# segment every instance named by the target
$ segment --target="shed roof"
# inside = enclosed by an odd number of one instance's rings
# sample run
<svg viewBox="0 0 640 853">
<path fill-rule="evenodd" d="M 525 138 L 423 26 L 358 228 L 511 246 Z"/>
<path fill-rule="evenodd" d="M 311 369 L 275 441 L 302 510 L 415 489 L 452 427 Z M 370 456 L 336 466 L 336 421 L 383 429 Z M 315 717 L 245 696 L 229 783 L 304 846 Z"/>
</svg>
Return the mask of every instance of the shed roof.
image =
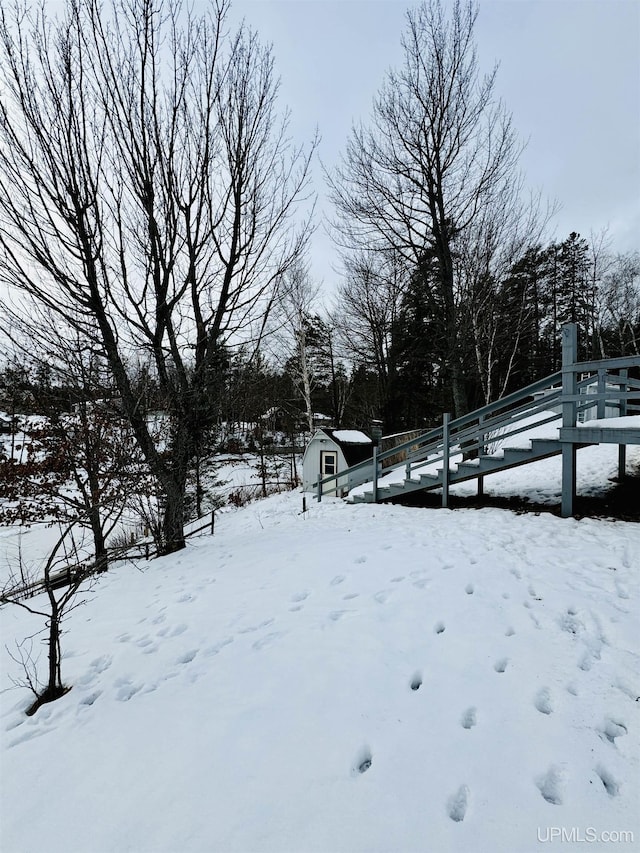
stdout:
<svg viewBox="0 0 640 853">
<path fill-rule="evenodd" d="M 318 431 L 324 433 L 339 446 L 342 451 L 348 465 L 351 466 L 370 458 L 371 458 L 373 443 L 371 438 L 361 431 L 353 430 L 342 430 L 327 428 L 323 428 Z"/>
</svg>

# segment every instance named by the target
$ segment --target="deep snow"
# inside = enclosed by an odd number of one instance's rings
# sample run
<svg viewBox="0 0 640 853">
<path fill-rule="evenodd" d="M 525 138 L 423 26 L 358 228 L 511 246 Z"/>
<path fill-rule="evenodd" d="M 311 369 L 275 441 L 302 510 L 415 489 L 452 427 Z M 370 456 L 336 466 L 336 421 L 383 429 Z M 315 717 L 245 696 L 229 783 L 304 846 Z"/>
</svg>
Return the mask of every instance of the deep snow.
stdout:
<svg viewBox="0 0 640 853">
<path fill-rule="evenodd" d="M 1 609 L 1 847 L 2 853 L 120 853 L 363 851 L 501 853 L 576 849 L 639 850 L 640 682 L 638 647 L 640 525 L 602 520 L 562 520 L 548 513 L 519 515 L 495 509 L 453 511 L 350 504 L 326 498 L 302 516 L 300 493 L 276 496 L 220 518 L 214 536 L 191 540 L 188 549 L 170 558 L 112 569 L 68 620 L 62 673 L 73 690 L 27 719 L 23 712 L 32 699 L 24 689 L 5 690 L 20 671 L 3 647 L 37 629 L 39 621 L 15 607 Z M 521 494 L 550 494 L 558 484 L 548 461 L 486 479 L 487 490 L 502 482 Z M 602 486 L 615 469 L 616 447 L 581 450 L 577 468 Z M 561 828 L 588 843 L 552 844 L 550 831 Z M 603 833 L 633 833 L 633 841 L 605 844 Z M 629 463 L 640 462 L 638 448 L 632 448 Z"/>
</svg>

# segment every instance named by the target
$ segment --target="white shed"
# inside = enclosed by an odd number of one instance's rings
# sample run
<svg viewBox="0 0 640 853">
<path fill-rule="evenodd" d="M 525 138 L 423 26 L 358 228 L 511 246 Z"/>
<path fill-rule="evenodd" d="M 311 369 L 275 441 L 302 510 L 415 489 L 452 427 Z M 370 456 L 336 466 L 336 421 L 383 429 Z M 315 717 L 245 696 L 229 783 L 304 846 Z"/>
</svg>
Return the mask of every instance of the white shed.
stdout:
<svg viewBox="0 0 640 853">
<path fill-rule="evenodd" d="M 323 428 L 317 430 L 307 445 L 303 458 L 303 491 L 308 492 L 316 491 L 314 485 L 318 480 L 339 472 L 367 459 L 371 459 L 373 454 L 373 443 L 371 438 L 361 431 Z M 348 478 L 344 477 L 325 486 L 323 494 L 342 496 L 348 492 L 349 487 Z"/>
</svg>

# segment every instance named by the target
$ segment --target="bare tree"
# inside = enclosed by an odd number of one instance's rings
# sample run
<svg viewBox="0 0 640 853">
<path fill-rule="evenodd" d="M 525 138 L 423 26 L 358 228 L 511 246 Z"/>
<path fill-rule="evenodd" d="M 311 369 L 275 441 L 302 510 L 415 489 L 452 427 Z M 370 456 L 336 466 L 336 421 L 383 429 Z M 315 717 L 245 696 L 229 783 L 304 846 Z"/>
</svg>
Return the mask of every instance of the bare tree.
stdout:
<svg viewBox="0 0 640 853">
<path fill-rule="evenodd" d="M 464 331 L 458 315 L 460 281 L 456 277 L 456 242 L 476 223 L 487 205 L 496 205 L 514 179 L 521 147 L 517 141 L 509 114 L 494 96 L 496 69 L 482 78 L 479 72 L 473 33 L 478 10 L 474 3 L 455 1 L 448 19 L 441 0 L 428 0 L 407 14 L 407 27 L 403 40 L 404 62 L 400 70 L 391 70 L 375 101 L 370 125 L 354 127 L 342 163 L 331 179 L 332 197 L 339 213 L 338 229 L 343 245 L 369 250 L 394 249 L 416 273 L 427 258 L 438 273 L 425 285 L 437 289 L 435 301 L 441 306 L 439 313 L 439 345 L 457 416 L 467 411 Z"/>
<path fill-rule="evenodd" d="M 311 347 L 312 320 L 319 306 L 318 298 L 320 285 L 313 281 L 306 265 L 300 261 L 285 274 L 281 287 L 281 293 L 277 312 L 274 319 L 276 325 L 272 348 L 276 363 L 282 368 L 287 368 L 295 388 L 303 403 L 308 431 L 313 432 L 314 425 L 312 393 L 316 384 Z"/>
<path fill-rule="evenodd" d="M 278 117 L 272 54 L 244 27 L 232 38 L 225 36 L 227 2 L 222 0 L 200 19 L 164 0 L 114 0 L 109 9 L 95 0 L 67 0 L 62 19 L 50 21 L 43 7 L 33 16 L 27 10 L 2 8 L 0 22 L 2 89 L 0 100 L 0 278 L 12 288 L 12 302 L 4 304 L 5 316 L 24 320 L 34 305 L 45 306 L 56 316 L 63 331 L 71 329 L 104 357 L 138 444 L 164 495 L 163 551 L 183 548 L 186 476 L 212 418 L 211 399 L 224 345 L 259 338 L 283 274 L 302 252 L 308 232 L 308 219 L 296 230 L 292 219 L 305 198 L 311 149 L 293 148 L 288 138 L 288 116 Z M 127 368 L 139 355 L 150 358 L 169 423 L 164 449 L 156 443 Z"/>
<path fill-rule="evenodd" d="M 393 337 L 403 296 L 406 291 L 408 277 L 406 268 L 397 252 L 368 253 L 363 252 L 345 257 L 343 280 L 339 287 L 334 315 L 340 347 L 354 364 L 362 366 L 376 374 L 377 396 L 371 415 L 377 417 L 384 415 L 390 399 L 396 371 L 393 353 Z"/>
<path fill-rule="evenodd" d="M 601 296 L 601 324 L 610 328 L 619 355 L 640 354 L 640 253 L 632 252 L 611 258 L 603 277 L 600 290 Z"/>
<path fill-rule="evenodd" d="M 73 538 L 74 521 L 64 529 L 45 562 L 41 578 L 35 569 L 27 569 L 20 554 L 18 569 L 11 574 L 0 591 L 0 605 L 12 604 L 20 607 L 32 614 L 45 619 L 45 628 L 17 644 L 17 654 L 12 655 L 23 669 L 24 679 L 20 684 L 29 688 L 34 695 L 34 701 L 26 712 L 29 716 L 35 713 L 41 705 L 54 701 L 64 695 L 71 688 L 62 681 L 61 660 L 61 639 L 63 622 L 72 610 L 85 603 L 85 599 L 78 599 L 78 594 L 83 583 L 89 580 L 94 571 L 92 562 L 81 562 L 79 554 L 79 545 Z M 48 663 L 46 680 L 41 678 L 33 654 L 33 638 L 44 632 Z M 30 596 L 42 593 L 33 601 Z"/>
<path fill-rule="evenodd" d="M 29 326 L 5 328 L 0 340 L 19 353 L 28 372 L 32 405 L 39 417 L 34 420 L 24 419 L 21 459 L 0 461 L 1 473 L 10 472 L 11 476 L 0 477 L 0 493 L 11 501 L 0 514 L 5 521 L 74 520 L 92 532 L 96 567 L 107 569 L 107 539 L 116 529 L 125 510 L 130 508 L 133 495 L 149 490 L 150 474 L 135 441 L 130 425 L 120 410 L 110 376 L 100 356 L 72 328 L 60 335 L 60 324 L 48 309 L 31 312 Z M 0 319 L 0 331 L 6 323 Z"/>
<path fill-rule="evenodd" d="M 484 205 L 468 228 L 456 238 L 455 270 L 459 286 L 457 293 L 457 311 L 461 328 L 473 347 L 477 372 L 485 404 L 503 396 L 508 388 L 531 310 L 531 303 L 526 288 L 512 288 L 512 292 L 505 292 L 512 269 L 542 238 L 545 229 L 556 208 L 553 204 L 543 209 L 540 196 L 536 194 L 525 199 L 522 176 L 514 175 L 510 182 L 505 182 L 493 199 Z"/>
</svg>

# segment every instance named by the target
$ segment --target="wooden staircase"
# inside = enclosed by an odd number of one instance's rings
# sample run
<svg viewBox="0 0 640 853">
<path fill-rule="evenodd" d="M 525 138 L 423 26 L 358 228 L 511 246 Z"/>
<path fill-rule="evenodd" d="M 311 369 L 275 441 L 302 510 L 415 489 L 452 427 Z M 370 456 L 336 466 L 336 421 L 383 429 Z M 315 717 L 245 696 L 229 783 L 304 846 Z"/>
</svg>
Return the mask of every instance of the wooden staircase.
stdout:
<svg viewBox="0 0 640 853">
<path fill-rule="evenodd" d="M 477 479 L 487 475 L 558 455 L 563 451 L 560 440 L 548 439 L 532 439 L 529 447 L 505 448 L 502 453 L 493 455 L 483 454 L 474 459 L 459 462 L 449 470 L 448 481 L 449 485 Z M 444 478 L 444 468 L 439 468 L 436 473 L 421 473 L 419 469 L 414 471 L 412 476 L 399 482 L 377 485 L 377 502 L 401 498 L 410 493 L 418 491 L 427 491 L 443 488 Z M 368 490 L 355 495 L 352 499 L 354 503 L 373 503 L 373 490 Z"/>
<path fill-rule="evenodd" d="M 630 370 L 640 376 L 640 356 L 577 362 L 577 329 L 574 323 L 563 327 L 563 351 L 562 370 L 492 403 L 454 420 L 445 412 L 442 425 L 381 453 L 374 447 L 372 458 L 316 482 L 317 500 L 327 492 L 344 493 L 364 484 L 372 484 L 351 497 L 357 503 L 393 500 L 417 491 L 442 490 L 442 506 L 448 506 L 449 486 L 476 478 L 481 495 L 485 476 L 556 455 L 562 455 L 562 500 L 561 515 L 572 516 L 576 477 L 576 450 L 589 444 L 614 443 L 619 445 L 619 477 L 625 476 L 626 444 L 640 444 L 640 424 L 634 419 L 611 423 L 611 414 L 621 417 L 640 413 L 640 379 L 629 375 Z M 538 431 L 551 424 L 551 435 L 528 437 L 533 427 Z M 505 447 L 499 452 L 489 452 L 490 448 L 501 444 Z M 398 470 L 401 476 L 388 476 Z"/>
</svg>

